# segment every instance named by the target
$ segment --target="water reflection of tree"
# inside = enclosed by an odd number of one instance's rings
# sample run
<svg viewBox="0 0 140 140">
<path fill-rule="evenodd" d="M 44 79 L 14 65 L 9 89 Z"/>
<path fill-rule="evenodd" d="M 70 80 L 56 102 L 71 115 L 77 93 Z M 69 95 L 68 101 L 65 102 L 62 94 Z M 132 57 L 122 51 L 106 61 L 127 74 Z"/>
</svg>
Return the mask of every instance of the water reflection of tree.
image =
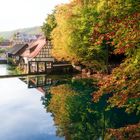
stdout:
<svg viewBox="0 0 140 140">
<path fill-rule="evenodd" d="M 106 105 L 107 107 L 106 98 L 108 98 L 104 96 L 100 102 L 95 104 L 91 101 L 92 97 L 91 98 L 91 93 L 96 90 L 96 86 L 94 85 L 92 80 L 88 79 L 82 79 L 80 80 L 73 80 L 69 82 L 60 84 L 50 89 L 50 94 L 46 94 L 46 97 L 44 101 L 44 105 L 46 105 L 47 111 L 52 112 L 53 118 L 54 116 L 54 121 L 57 127 L 57 134 L 60 136 L 65 136 L 65 140 L 86 140 L 111 139 L 107 137 L 111 134 L 107 133 L 106 134 L 106 129 L 111 128 L 118 128 L 123 126 L 126 124 L 130 124 L 135 123 L 138 121 L 138 117 L 134 117 L 135 115 L 133 114 L 129 115 L 125 113 L 123 109 L 114 109 L 109 111 L 105 111 Z"/>
</svg>

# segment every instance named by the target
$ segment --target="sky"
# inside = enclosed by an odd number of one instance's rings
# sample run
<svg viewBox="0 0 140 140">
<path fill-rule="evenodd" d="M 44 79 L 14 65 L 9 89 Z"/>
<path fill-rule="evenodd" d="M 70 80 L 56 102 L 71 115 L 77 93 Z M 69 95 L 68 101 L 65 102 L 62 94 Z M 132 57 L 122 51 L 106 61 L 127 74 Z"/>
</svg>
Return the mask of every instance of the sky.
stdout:
<svg viewBox="0 0 140 140">
<path fill-rule="evenodd" d="M 45 19 L 47 16 L 47 14 L 51 13 L 55 6 L 62 3 L 67 3 L 70 1 L 68 0 L 0 0 L 0 31 L 8 31 L 17 29 L 22 28 L 38 26 L 42 25 L 45 20 Z"/>
</svg>

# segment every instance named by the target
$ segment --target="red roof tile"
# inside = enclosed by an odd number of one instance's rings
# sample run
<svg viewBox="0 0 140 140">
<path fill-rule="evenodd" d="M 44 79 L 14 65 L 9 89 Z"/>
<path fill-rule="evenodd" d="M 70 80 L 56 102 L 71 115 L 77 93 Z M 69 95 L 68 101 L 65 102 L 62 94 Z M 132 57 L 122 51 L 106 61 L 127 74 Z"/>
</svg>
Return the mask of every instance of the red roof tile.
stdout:
<svg viewBox="0 0 140 140">
<path fill-rule="evenodd" d="M 46 39 L 44 37 L 40 37 L 37 41 L 35 41 L 30 44 L 29 45 L 29 46 L 26 50 L 22 55 L 22 56 L 30 58 L 33 58 L 37 56 L 40 51 L 46 44 Z"/>
</svg>

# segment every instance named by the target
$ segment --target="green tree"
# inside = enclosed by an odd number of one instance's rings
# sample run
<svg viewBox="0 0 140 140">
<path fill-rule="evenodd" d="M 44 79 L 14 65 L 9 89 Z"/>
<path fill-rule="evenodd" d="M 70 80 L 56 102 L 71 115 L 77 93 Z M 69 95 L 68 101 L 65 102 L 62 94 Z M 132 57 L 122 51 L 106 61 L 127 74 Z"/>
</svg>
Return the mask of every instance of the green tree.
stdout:
<svg viewBox="0 0 140 140">
<path fill-rule="evenodd" d="M 0 37 L 0 42 L 4 41 L 4 38 L 2 37 Z"/>
<path fill-rule="evenodd" d="M 55 11 L 53 11 L 53 13 L 48 15 L 44 23 L 43 24 L 42 29 L 46 37 L 49 39 L 51 38 L 51 34 L 52 30 L 56 27 L 55 15 Z"/>
</svg>

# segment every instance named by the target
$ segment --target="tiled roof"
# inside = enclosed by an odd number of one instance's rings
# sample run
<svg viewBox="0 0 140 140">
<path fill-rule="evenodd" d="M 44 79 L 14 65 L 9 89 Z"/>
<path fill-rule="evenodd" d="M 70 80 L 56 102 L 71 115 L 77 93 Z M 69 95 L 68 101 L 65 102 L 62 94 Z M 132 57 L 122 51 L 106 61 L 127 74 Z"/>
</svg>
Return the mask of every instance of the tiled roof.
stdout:
<svg viewBox="0 0 140 140">
<path fill-rule="evenodd" d="M 46 39 L 44 37 L 40 37 L 37 41 L 35 41 L 30 44 L 29 45 L 29 46 L 26 50 L 22 55 L 22 56 L 30 58 L 33 58 L 37 56 L 40 51 L 46 44 Z M 33 52 L 32 50 L 33 48 Z"/>
<path fill-rule="evenodd" d="M 10 50 L 9 48 L 8 53 L 16 55 L 20 55 L 21 54 L 17 54 L 24 48 L 27 47 L 27 44 L 18 44 L 14 45 Z"/>
</svg>

